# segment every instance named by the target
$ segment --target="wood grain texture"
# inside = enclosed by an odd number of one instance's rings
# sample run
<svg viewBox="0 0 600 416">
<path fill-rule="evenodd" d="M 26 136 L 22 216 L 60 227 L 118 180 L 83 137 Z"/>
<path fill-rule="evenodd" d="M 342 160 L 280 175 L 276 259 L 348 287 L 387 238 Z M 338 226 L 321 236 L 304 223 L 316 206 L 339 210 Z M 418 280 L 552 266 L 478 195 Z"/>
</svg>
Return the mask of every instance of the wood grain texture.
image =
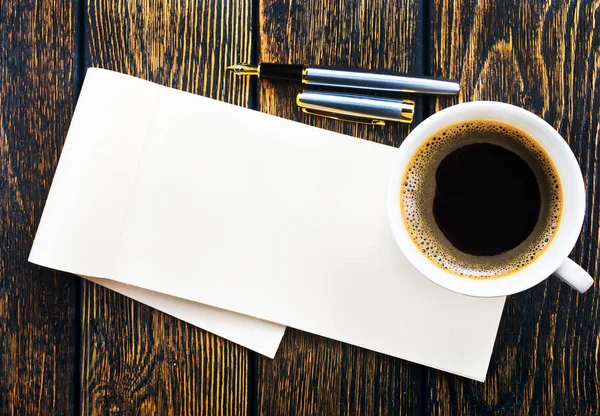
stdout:
<svg viewBox="0 0 600 416">
<path fill-rule="evenodd" d="M 0 282 L 0 414 L 40 414 L 52 409 L 61 414 L 73 414 L 77 391 L 75 384 L 77 359 L 77 303 L 78 279 L 35 266 L 26 261 L 67 129 L 74 102 L 75 79 L 73 62 L 75 17 L 71 3 L 64 1 L 15 1 L 0 2 Z"/>
<path fill-rule="evenodd" d="M 85 283 L 83 293 L 82 331 L 81 408 L 83 414 L 245 414 L 247 410 L 247 381 L 248 352 L 241 347 L 91 283 Z M 233 86 L 231 77 L 225 74 L 225 66 L 239 60 L 249 61 L 251 41 L 251 3 L 243 0 L 202 1 L 184 0 L 120 1 L 106 0 L 90 0 L 87 10 L 88 65 L 115 70 L 195 93 L 245 106 L 248 102 L 248 80 Z"/>
<path fill-rule="evenodd" d="M 259 60 L 276 63 L 297 63 L 394 71 L 416 74 L 421 74 L 423 70 L 421 16 L 418 0 L 401 3 L 380 0 L 365 2 L 344 1 L 336 2 L 323 2 L 316 0 L 261 0 L 259 12 Z M 295 95 L 303 89 L 300 85 L 276 84 L 262 80 L 259 91 L 260 111 L 373 141 L 398 146 L 411 129 L 407 124 L 391 123 L 384 127 L 367 126 L 354 123 L 331 120 L 304 114 L 295 105 Z M 422 113 L 421 96 L 404 97 L 417 101 L 415 124 L 420 121 Z"/>
<path fill-rule="evenodd" d="M 421 400 L 421 366 L 371 351 L 304 332 L 288 328 L 281 346 L 274 360 L 258 357 L 258 393 L 256 413 L 267 415 L 282 415 L 391 414 L 417 414 L 424 404 Z"/>
<path fill-rule="evenodd" d="M 79 279 L 30 265 L 26 260 L 73 110 L 79 57 L 77 1 L 6 0 L 0 3 L 0 236 L 0 401 L 0 414 L 285 414 L 600 414 L 600 321 L 598 285 L 582 296 L 553 279 L 508 300 L 485 385 L 290 328 L 275 360 L 261 358 L 236 345 L 88 282 L 83 284 L 81 311 L 77 310 Z M 267 62 L 295 62 L 394 70 L 419 74 L 429 67 L 434 75 L 460 79 L 464 87 L 458 100 L 439 99 L 428 109 L 419 101 L 416 123 L 426 114 L 461 100 L 496 99 L 522 106 L 545 118 L 568 140 L 583 169 L 588 196 L 584 230 L 572 256 L 597 279 L 600 273 L 600 146 L 600 0 L 562 1 L 457 0 L 438 2 L 276 0 L 261 0 L 258 12 L 258 57 Z M 224 66 L 237 61 L 250 61 L 252 37 L 252 2 L 244 0 L 90 0 L 85 7 L 86 63 L 135 75 L 167 85 L 245 106 L 249 105 L 249 81 L 224 74 Z M 256 98 L 262 111 L 397 147 L 410 129 L 396 123 L 380 129 L 301 115 L 292 98 L 301 88 L 262 82 Z M 422 16 L 432 19 L 424 26 Z"/>
<path fill-rule="evenodd" d="M 542 117 L 557 129 L 569 143 L 582 167 L 588 196 L 586 217 L 581 237 L 571 257 L 599 279 L 599 183 L 600 45 L 600 1 L 562 1 L 519 2 L 505 0 L 485 1 L 458 0 L 449 2 L 431 2 L 433 74 L 460 79 L 463 86 L 459 101 L 483 99 L 504 101 L 521 106 Z M 428 414 L 572 414 L 591 415 L 600 413 L 600 334 L 598 283 L 583 296 L 552 278 L 533 289 L 508 299 L 486 383 L 480 384 L 433 370 L 428 370 Z M 438 100 L 435 104 L 436 111 L 450 104 L 452 100 Z"/>
<path fill-rule="evenodd" d="M 82 372 L 82 414 L 146 414 L 150 415 L 211 414 L 237 415 L 245 413 L 247 408 L 247 353 L 245 349 L 221 338 L 99 286 L 88 282 L 84 287 L 82 346 L 83 355 Z"/>
<path fill-rule="evenodd" d="M 413 414 L 421 409 L 420 392 L 421 366 L 299 331 L 288 329 L 275 360 L 257 358 L 257 413 L 268 415 L 315 414 Z M 260 4 L 259 15 L 259 61 L 281 63 L 306 63 L 370 69 L 385 69 L 419 74 L 422 70 L 421 39 L 418 35 L 421 28 L 421 16 L 418 2 L 389 2 L 380 0 L 369 2 L 343 1 L 339 2 L 262 0 Z M 261 111 L 359 137 L 391 145 L 398 146 L 409 131 L 409 126 L 392 122 L 383 128 L 323 119 L 302 114 L 296 106 L 294 98 L 301 88 L 297 85 L 273 84 L 262 80 L 259 87 L 259 107 Z M 421 114 L 419 105 L 417 123 Z"/>
</svg>

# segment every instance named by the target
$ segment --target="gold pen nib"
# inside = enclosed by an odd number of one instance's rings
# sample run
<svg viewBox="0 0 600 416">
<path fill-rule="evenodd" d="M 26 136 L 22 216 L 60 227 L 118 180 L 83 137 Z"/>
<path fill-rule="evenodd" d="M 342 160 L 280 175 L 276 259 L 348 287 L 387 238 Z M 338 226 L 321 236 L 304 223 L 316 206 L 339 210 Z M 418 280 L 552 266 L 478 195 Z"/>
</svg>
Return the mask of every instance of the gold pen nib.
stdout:
<svg viewBox="0 0 600 416">
<path fill-rule="evenodd" d="M 226 69 L 230 71 L 233 71 L 235 75 L 244 75 L 248 76 L 253 75 L 259 75 L 259 71 L 260 65 L 240 64 L 236 64 L 234 65 L 228 66 Z"/>
</svg>

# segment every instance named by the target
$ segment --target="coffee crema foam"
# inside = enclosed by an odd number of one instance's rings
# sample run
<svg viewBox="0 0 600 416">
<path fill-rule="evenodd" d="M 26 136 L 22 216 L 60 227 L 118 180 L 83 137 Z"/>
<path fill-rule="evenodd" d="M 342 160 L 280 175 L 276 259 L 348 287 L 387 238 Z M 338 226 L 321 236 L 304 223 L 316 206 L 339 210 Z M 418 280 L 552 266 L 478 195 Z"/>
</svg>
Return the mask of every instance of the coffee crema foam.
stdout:
<svg viewBox="0 0 600 416">
<path fill-rule="evenodd" d="M 468 121 L 447 127 L 437 132 L 421 145 L 413 156 L 404 174 L 400 192 L 400 201 L 402 218 L 413 242 L 431 262 L 443 269 L 456 275 L 476 279 L 487 279 L 505 277 L 525 268 L 543 252 L 554 236 L 560 222 L 563 204 L 562 185 L 551 159 L 541 147 L 529 136 L 508 124 L 486 121 Z M 437 169 L 444 158 L 454 151 L 465 146 L 477 143 L 491 143 L 505 148 L 515 153 L 528 163 L 536 177 L 540 191 L 541 203 L 539 219 L 530 235 L 517 247 L 497 255 L 489 256 L 479 256 L 465 253 L 455 248 L 439 228 L 433 214 L 433 201 L 435 194 Z"/>
</svg>

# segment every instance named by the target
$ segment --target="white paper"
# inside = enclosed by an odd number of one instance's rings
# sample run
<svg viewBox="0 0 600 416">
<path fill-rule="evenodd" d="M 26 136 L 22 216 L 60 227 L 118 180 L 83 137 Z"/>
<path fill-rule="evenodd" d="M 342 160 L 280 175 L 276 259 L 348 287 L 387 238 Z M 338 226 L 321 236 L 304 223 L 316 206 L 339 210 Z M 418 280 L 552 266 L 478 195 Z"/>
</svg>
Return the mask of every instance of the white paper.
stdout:
<svg viewBox="0 0 600 416">
<path fill-rule="evenodd" d="M 128 285 L 108 279 L 103 279 L 81 276 L 91 281 L 170 315 L 260 353 L 273 359 L 285 331 L 285 326 L 265 321 L 217 308 Z"/>
<path fill-rule="evenodd" d="M 152 114 L 152 108 L 155 97 L 155 88 L 147 89 L 148 83 L 139 79 L 91 69 L 82 91 L 60 159 L 30 259 L 38 264 L 84 276 L 92 276 L 103 279 L 87 278 L 103 286 L 272 358 L 280 343 L 285 330 L 284 326 L 218 308 L 112 281 L 109 272 L 119 232 L 133 186 L 133 176 L 139 164 L 139 154 Z M 167 281 L 173 273 L 167 273 L 164 277 Z M 112 75 L 109 80 L 103 78 Z"/>
<path fill-rule="evenodd" d="M 385 215 L 385 185 L 396 149 L 319 129 L 160 86 L 109 71 L 89 70 L 30 257 L 32 262 L 81 274 L 106 277 L 132 285 L 293 327 L 475 379 L 484 380 L 505 298 L 484 299 L 462 296 L 436 286 L 417 272 L 400 253 L 391 235 Z M 84 140 L 96 143 L 79 150 L 72 150 L 73 143 Z"/>
</svg>

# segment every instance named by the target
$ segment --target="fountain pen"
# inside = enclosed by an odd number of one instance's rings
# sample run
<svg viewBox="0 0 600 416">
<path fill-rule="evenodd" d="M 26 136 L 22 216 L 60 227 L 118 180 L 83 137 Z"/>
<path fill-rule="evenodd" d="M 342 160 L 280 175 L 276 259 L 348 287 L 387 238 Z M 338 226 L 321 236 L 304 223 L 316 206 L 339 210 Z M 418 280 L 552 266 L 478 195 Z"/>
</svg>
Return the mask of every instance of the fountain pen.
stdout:
<svg viewBox="0 0 600 416">
<path fill-rule="evenodd" d="M 238 64 L 227 67 L 227 70 L 233 71 L 236 75 L 257 76 L 263 79 L 289 81 L 311 86 L 320 86 L 380 91 L 443 95 L 454 95 L 458 94 L 460 87 L 458 82 L 444 79 L 408 76 L 404 75 L 345 69 L 341 69 L 293 64 L 284 64 L 262 63 L 258 65 Z"/>
</svg>

